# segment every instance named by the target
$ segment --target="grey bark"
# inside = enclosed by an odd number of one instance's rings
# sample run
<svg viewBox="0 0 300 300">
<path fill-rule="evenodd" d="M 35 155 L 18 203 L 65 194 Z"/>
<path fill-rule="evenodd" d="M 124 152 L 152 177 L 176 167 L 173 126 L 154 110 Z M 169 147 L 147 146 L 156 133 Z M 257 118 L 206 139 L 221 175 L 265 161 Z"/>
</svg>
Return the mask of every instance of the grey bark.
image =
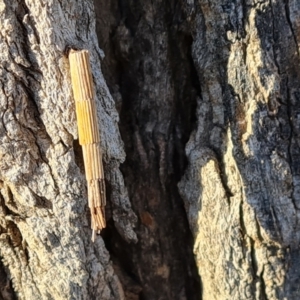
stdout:
<svg viewBox="0 0 300 300">
<path fill-rule="evenodd" d="M 191 136 L 186 148 L 189 166 L 179 186 L 182 195 L 184 199 L 195 241 L 194 249 L 203 287 L 203 299 L 300 299 L 299 242 L 299 118 L 299 90 L 300 86 L 299 59 L 299 21 L 300 3 L 295 1 L 235 2 L 222 1 L 222 5 L 202 1 L 196 8 L 195 25 L 198 29 L 194 35 L 192 53 L 201 84 L 201 95 L 198 99 L 197 117 L 198 121 L 197 128 Z"/>
<path fill-rule="evenodd" d="M 300 205 L 299 133 L 300 89 L 299 56 L 300 30 L 300 3 L 295 0 L 273 0 L 265 1 L 245 0 L 153 1 L 147 0 L 95 1 L 95 13 L 91 1 L 61 1 L 0 0 L 0 68 L 1 72 L 0 107 L 0 175 L 1 185 L 0 208 L 0 298 L 41 299 L 242 299 L 300 299 L 299 211 Z M 107 211 L 108 227 L 97 240 L 95 244 L 91 243 L 83 164 L 77 134 L 67 59 L 64 52 L 66 46 L 90 49 L 97 96 L 98 113 L 109 199 Z M 97 37 L 95 33 L 95 17 L 97 21 Z"/>
<path fill-rule="evenodd" d="M 95 30 L 95 20 L 92 1 L 1 1 L 0 3 L 0 20 L 1 24 L 0 43 L 0 68 L 1 72 L 0 107 L 1 120 L 0 125 L 0 175 L 1 185 L 0 208 L 0 256 L 6 272 L 18 299 L 92 299 L 98 297 L 102 299 L 124 299 L 122 288 L 110 262 L 109 255 L 100 236 L 94 244 L 90 240 L 91 233 L 86 203 L 87 199 L 84 175 L 79 153 L 77 153 L 77 165 L 74 152 L 78 147 L 76 122 L 70 81 L 68 60 L 63 51 L 69 46 L 90 51 L 97 97 L 99 121 L 101 129 L 101 145 L 103 150 L 107 183 L 111 188 L 110 201 L 111 205 L 110 210 L 118 230 L 126 241 L 137 241 L 133 228 L 136 217 L 132 211 L 119 167 L 125 156 L 118 128 L 118 114 L 101 72 L 100 61 L 103 54 L 98 46 Z M 7 285 L 3 288 L 8 293 Z"/>
<path fill-rule="evenodd" d="M 185 228 L 173 223 L 184 223 L 174 204 L 180 202 L 173 185 L 183 176 L 178 185 L 183 200 L 194 239 L 194 252 L 202 286 L 202 299 L 300 299 L 299 258 L 299 132 L 299 75 L 300 4 L 296 1 L 204 1 L 142 1 L 101 2 L 98 14 L 98 33 L 100 45 L 108 55 L 104 60 L 103 69 L 108 85 L 120 107 L 121 117 L 120 129 L 124 140 L 127 159 L 122 167 L 133 207 L 140 217 L 137 232 L 144 251 L 154 245 L 171 245 L 177 252 L 168 251 L 163 261 L 169 266 L 168 259 L 175 259 L 183 251 L 181 242 Z M 179 282 L 175 269 L 170 268 L 167 287 L 163 279 L 157 284 L 155 272 L 161 261 L 143 257 L 145 264 L 138 265 L 135 273 L 142 282 L 151 283 L 143 287 L 150 299 L 184 299 L 201 298 L 194 289 L 192 295 L 186 293 L 188 286 Z M 134 249 L 127 257 L 137 264 L 140 258 L 133 257 L 132 253 L 139 253 L 140 249 Z M 143 222 L 145 209 L 149 213 L 151 222 Z M 182 151 L 184 147 L 188 162 L 187 168 Z M 156 190 L 154 194 L 159 204 L 152 200 L 154 185 Z M 187 273 L 182 269 L 181 280 Z M 190 265 L 187 258 L 183 263 Z M 191 246 L 185 241 L 185 248 Z M 154 257 L 161 257 L 152 251 Z M 150 287 L 156 287 L 162 294 Z"/>
</svg>

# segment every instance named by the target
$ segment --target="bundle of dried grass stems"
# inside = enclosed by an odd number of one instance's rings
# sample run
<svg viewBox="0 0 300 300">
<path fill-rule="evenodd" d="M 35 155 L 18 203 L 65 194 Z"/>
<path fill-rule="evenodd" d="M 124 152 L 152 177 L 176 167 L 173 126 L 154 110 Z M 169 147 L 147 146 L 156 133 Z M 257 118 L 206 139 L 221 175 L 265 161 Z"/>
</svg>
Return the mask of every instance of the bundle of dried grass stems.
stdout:
<svg viewBox="0 0 300 300">
<path fill-rule="evenodd" d="M 69 59 L 73 92 L 75 100 L 77 121 L 78 126 L 79 140 L 80 145 L 82 146 L 86 177 L 88 188 L 88 193 L 89 205 L 91 213 L 91 227 L 93 230 L 92 239 L 94 242 L 96 232 L 100 232 L 106 225 L 104 209 L 106 202 L 104 175 L 102 161 L 102 156 L 100 146 L 100 140 L 96 109 L 95 96 L 88 51 L 86 50 L 77 51 L 71 50 L 69 54 Z"/>
</svg>

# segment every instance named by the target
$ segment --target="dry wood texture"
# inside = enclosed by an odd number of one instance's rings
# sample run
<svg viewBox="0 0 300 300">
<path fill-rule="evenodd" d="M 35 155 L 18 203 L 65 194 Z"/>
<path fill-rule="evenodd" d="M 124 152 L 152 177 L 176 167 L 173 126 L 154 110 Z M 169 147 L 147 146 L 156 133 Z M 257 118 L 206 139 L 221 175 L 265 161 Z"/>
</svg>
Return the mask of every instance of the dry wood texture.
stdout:
<svg viewBox="0 0 300 300">
<path fill-rule="evenodd" d="M 106 227 L 105 218 L 105 214 L 104 207 L 106 203 L 105 195 L 104 172 L 103 173 L 102 156 L 100 146 L 100 142 L 99 131 L 96 113 L 96 107 L 92 77 L 90 68 L 89 55 L 88 50 L 76 51 L 71 50 L 69 57 L 72 85 L 75 101 L 79 138 L 79 142 L 82 147 L 84 160 L 86 177 L 88 185 L 88 191 L 89 205 L 91 212 L 91 226 L 93 230 L 93 234 L 92 238 L 94 241 L 95 233 Z"/>
</svg>

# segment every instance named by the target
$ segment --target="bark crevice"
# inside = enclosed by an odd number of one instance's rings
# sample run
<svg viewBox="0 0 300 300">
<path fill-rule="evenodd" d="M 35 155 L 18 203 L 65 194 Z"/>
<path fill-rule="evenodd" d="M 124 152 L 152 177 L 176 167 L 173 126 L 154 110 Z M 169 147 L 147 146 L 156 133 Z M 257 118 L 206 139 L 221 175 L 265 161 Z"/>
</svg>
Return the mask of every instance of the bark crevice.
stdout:
<svg viewBox="0 0 300 300">
<path fill-rule="evenodd" d="M 192 15 L 184 4 L 176 1 L 160 4 L 143 1 L 135 4 L 121 0 L 118 4 L 111 2 L 95 2 L 98 25 L 98 35 L 100 46 L 104 51 L 106 56 L 103 61 L 104 75 L 120 113 L 120 129 L 125 146 L 126 159 L 121 168 L 134 210 L 139 218 L 136 231 L 139 239 L 137 244 L 126 244 L 113 228 L 113 224 L 109 223 L 104 239 L 110 252 L 115 258 L 116 269 L 120 270 L 120 279 L 123 273 L 132 278 L 139 292 L 135 297 L 142 299 L 198 299 L 200 295 L 199 280 L 194 264 L 191 233 L 186 218 L 183 202 L 178 192 L 177 185 L 187 165 L 184 148 L 195 125 L 196 104 L 201 92 L 199 81 L 192 57 L 191 47 L 193 40 L 188 18 Z M 125 283 L 125 293 L 130 293 L 127 288 Z"/>
</svg>

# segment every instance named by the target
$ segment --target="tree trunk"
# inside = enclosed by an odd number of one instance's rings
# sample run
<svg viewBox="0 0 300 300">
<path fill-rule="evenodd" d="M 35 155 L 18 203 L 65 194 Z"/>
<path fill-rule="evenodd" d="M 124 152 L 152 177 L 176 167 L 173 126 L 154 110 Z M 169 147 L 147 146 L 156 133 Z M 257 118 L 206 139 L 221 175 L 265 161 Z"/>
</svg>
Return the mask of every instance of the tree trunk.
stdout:
<svg viewBox="0 0 300 300">
<path fill-rule="evenodd" d="M 98 46 L 95 30 L 95 19 L 92 1 L 32 1 L 20 0 L 16 1 L 2 0 L 0 4 L 1 36 L 0 50 L 1 54 L 0 125 L 1 142 L 0 147 L 1 192 L 0 205 L 1 222 L 0 231 L 0 254 L 2 258 L 1 273 L 5 270 L 12 283 L 13 289 L 17 299 L 124 299 L 123 290 L 113 269 L 102 239 L 98 238 L 95 243 L 91 243 L 91 233 L 82 157 L 78 142 L 74 105 L 70 83 L 69 65 L 64 50 L 69 47 L 89 50 L 96 89 L 99 120 L 101 131 L 101 144 L 104 155 L 107 184 L 110 188 L 110 212 L 122 237 L 128 241 L 137 241 L 133 228 L 136 218 L 132 211 L 119 167 L 125 156 L 118 128 L 118 116 L 111 96 L 101 73 L 100 64 L 102 53 Z M 3 294 L 14 294 L 3 278 L 2 298 L 8 299 Z"/>
<path fill-rule="evenodd" d="M 300 150 L 300 75 L 299 71 L 300 5 L 296 0 L 276 1 L 233 0 L 206 1 L 95 0 L 95 10 L 91 1 L 62 0 L 42 1 L 19 0 L 15 1 L 0 0 L 1 39 L 0 140 L 0 177 L 1 183 L 0 206 L 0 299 L 102 299 L 199 299 L 208 300 L 237 299 L 300 299 L 299 243 L 300 239 L 300 169 L 298 165 Z M 90 50 L 96 94 L 107 191 L 107 229 L 92 243 L 82 155 L 78 140 L 68 61 L 64 51 L 68 47 Z"/>
</svg>

